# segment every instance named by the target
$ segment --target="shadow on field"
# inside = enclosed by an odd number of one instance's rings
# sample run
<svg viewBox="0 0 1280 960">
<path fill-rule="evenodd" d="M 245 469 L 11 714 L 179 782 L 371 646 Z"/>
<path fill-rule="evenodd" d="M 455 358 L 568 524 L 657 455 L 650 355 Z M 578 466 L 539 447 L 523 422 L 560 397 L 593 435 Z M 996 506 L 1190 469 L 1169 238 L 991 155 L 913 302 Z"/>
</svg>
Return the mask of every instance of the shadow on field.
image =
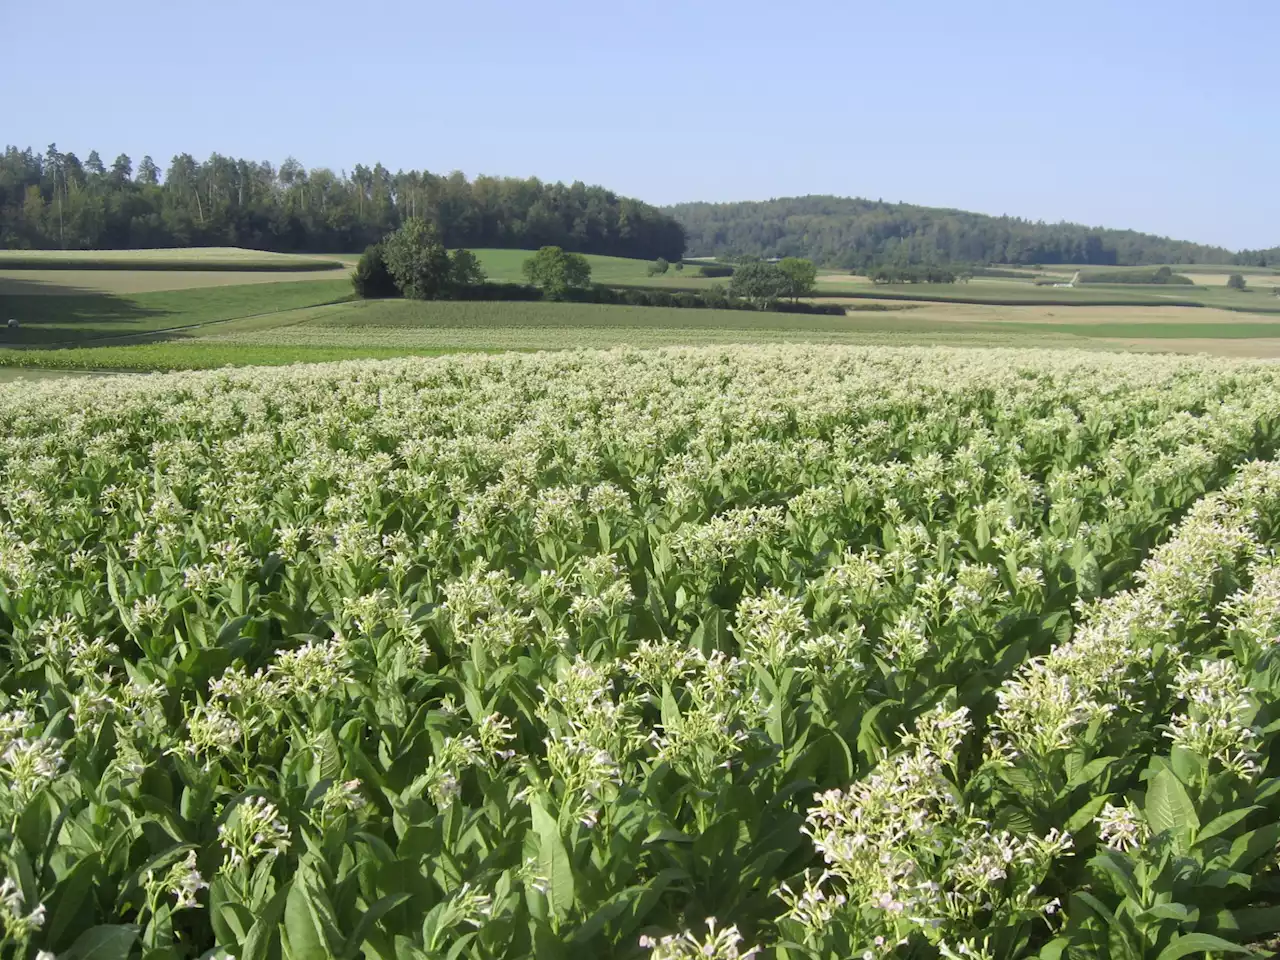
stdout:
<svg viewBox="0 0 1280 960">
<path fill-rule="evenodd" d="M 76 339 L 78 327 L 96 334 L 109 333 L 118 324 L 125 333 L 129 325 L 148 319 L 164 316 L 167 311 L 144 307 L 131 298 L 100 292 L 90 292 L 73 285 L 58 290 L 59 284 L 42 281 L 38 283 L 5 277 L 0 290 L 0 346 L 37 345 Z M 11 318 L 19 323 L 16 330 L 8 329 L 7 324 Z"/>
</svg>

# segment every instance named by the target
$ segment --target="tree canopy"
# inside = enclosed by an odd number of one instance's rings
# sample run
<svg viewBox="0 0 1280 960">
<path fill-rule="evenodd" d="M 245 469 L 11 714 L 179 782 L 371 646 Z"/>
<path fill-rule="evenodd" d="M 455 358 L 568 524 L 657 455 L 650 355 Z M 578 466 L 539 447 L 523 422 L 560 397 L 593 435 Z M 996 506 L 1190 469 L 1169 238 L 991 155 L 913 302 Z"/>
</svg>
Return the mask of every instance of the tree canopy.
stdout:
<svg viewBox="0 0 1280 960">
<path fill-rule="evenodd" d="M 692 256 L 804 257 L 822 264 L 862 271 L 883 265 L 979 264 L 983 263 L 1135 265 L 1171 263 L 1257 264 L 1280 263 L 1280 250 L 1233 253 L 1223 248 L 1167 239 L 1133 231 L 1095 228 L 1069 223 L 1053 224 L 953 210 L 830 196 L 805 196 L 758 202 L 724 203 L 689 203 L 663 208 L 684 226 Z"/>
<path fill-rule="evenodd" d="M 576 252 L 676 261 L 684 255 L 684 229 L 657 208 L 600 187 L 524 179 L 390 170 L 379 163 L 340 173 L 324 168 L 308 169 L 291 157 L 278 166 L 215 154 L 202 163 L 186 153 L 173 157 L 164 175 L 149 155 L 136 164 L 123 153 L 107 168 L 95 151 L 85 162 L 51 144 L 43 154 L 8 146 L 0 157 L 0 247 L 85 249 L 202 246 L 238 246 L 281 251 L 340 252 L 363 249 L 413 217 L 432 223 L 445 247 L 535 248 L 552 244 Z"/>
<path fill-rule="evenodd" d="M 433 225 L 421 218 L 409 218 L 399 229 L 365 251 L 352 275 L 353 288 L 360 297 L 403 296 L 415 299 L 447 299 L 465 294 L 464 289 L 484 283 L 486 276 L 477 257 L 469 250 L 460 248 L 450 253 L 442 243 Z"/>
<path fill-rule="evenodd" d="M 589 263 L 581 254 L 568 253 L 558 246 L 544 246 L 533 256 L 523 262 L 523 271 L 529 282 L 543 290 L 545 294 L 553 298 L 562 297 L 571 290 L 589 286 L 591 271 Z"/>
<path fill-rule="evenodd" d="M 777 265 L 760 261 L 752 261 L 740 265 L 735 271 L 730 281 L 728 291 L 730 296 L 747 300 L 761 307 L 787 296 L 788 281 Z"/>
<path fill-rule="evenodd" d="M 776 266 L 784 279 L 784 295 L 794 300 L 812 293 L 816 282 L 817 270 L 813 262 L 807 259 L 792 257 L 782 259 Z"/>
</svg>

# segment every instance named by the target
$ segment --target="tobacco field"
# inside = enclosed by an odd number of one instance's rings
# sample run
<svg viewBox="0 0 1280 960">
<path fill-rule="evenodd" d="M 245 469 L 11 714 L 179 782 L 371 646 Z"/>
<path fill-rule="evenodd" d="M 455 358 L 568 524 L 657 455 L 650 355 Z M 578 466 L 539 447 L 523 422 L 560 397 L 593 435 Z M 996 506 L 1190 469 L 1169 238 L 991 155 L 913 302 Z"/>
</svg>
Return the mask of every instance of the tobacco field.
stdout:
<svg viewBox="0 0 1280 960">
<path fill-rule="evenodd" d="M 0 956 L 46 960 L 624 958 L 904 958 L 1169 960 L 1269 954 L 1280 926 L 1280 654 L 1280 369 L 1262 363 L 1070 353 L 826 347 L 729 347 L 440 358 L 4 385 L 0 403 Z"/>
</svg>

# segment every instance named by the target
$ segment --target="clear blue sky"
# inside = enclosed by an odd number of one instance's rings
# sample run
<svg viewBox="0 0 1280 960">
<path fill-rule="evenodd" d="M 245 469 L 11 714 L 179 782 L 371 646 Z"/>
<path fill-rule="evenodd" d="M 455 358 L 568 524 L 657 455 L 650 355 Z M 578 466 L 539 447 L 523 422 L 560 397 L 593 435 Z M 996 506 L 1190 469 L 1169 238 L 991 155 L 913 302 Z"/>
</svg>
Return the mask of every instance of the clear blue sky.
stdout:
<svg viewBox="0 0 1280 960">
<path fill-rule="evenodd" d="M 350 169 L 355 163 L 588 181 L 656 203 L 834 193 L 1139 229 L 1236 248 L 1280 245 L 1280 3 L 1275 0 L 1093 0 L 1064 4 L 927 0 L 643 3 L 624 0 L 468 0 L 446 3 L 418 0 L 275 0 L 126 4 L 64 0 L 52 5 L 0 0 L 5 66 L 0 83 L 0 141 L 43 149 L 50 141 L 77 153 L 152 155 L 163 169 L 182 150 L 202 159 L 213 151 L 277 163 L 291 153 L 308 166 Z"/>
</svg>

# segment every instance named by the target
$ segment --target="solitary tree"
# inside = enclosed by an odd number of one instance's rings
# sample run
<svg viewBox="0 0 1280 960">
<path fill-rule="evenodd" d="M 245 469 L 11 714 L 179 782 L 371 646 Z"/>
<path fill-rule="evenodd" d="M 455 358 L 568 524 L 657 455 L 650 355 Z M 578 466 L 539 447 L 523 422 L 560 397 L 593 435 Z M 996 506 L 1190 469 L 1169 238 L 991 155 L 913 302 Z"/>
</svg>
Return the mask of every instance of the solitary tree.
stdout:
<svg viewBox="0 0 1280 960">
<path fill-rule="evenodd" d="M 435 299 L 450 286 L 453 265 L 448 252 L 439 239 L 433 226 L 421 218 L 408 218 L 400 228 L 387 237 L 383 244 L 385 262 L 388 270 L 405 296 L 416 299 Z"/>
<path fill-rule="evenodd" d="M 469 250 L 460 248 L 451 254 L 451 273 L 450 280 L 453 286 L 458 288 L 478 285 L 484 283 L 487 277 L 477 257 Z"/>
<path fill-rule="evenodd" d="M 579 254 L 567 253 L 559 246 L 544 246 L 534 256 L 524 260 L 523 271 L 529 282 L 540 288 L 547 295 L 555 299 L 565 296 L 570 289 L 585 288 L 590 282 L 591 267 L 585 257 Z"/>
<path fill-rule="evenodd" d="M 816 282 L 816 266 L 808 259 L 790 257 L 782 259 L 776 267 L 785 279 L 783 295 L 791 297 L 793 301 L 812 293 Z"/>
<path fill-rule="evenodd" d="M 665 258 L 659 257 L 649 266 L 647 272 L 648 276 L 652 276 L 666 274 L 669 268 L 669 263 Z"/>
<path fill-rule="evenodd" d="M 750 261 L 742 264 L 736 268 L 729 285 L 729 295 L 747 300 L 758 307 L 763 308 L 785 296 L 790 296 L 790 281 L 777 265 L 759 261 Z"/>
<path fill-rule="evenodd" d="M 1226 284 L 1229 288 L 1242 291 L 1246 289 L 1246 281 L 1242 274 L 1231 274 Z"/>
</svg>

